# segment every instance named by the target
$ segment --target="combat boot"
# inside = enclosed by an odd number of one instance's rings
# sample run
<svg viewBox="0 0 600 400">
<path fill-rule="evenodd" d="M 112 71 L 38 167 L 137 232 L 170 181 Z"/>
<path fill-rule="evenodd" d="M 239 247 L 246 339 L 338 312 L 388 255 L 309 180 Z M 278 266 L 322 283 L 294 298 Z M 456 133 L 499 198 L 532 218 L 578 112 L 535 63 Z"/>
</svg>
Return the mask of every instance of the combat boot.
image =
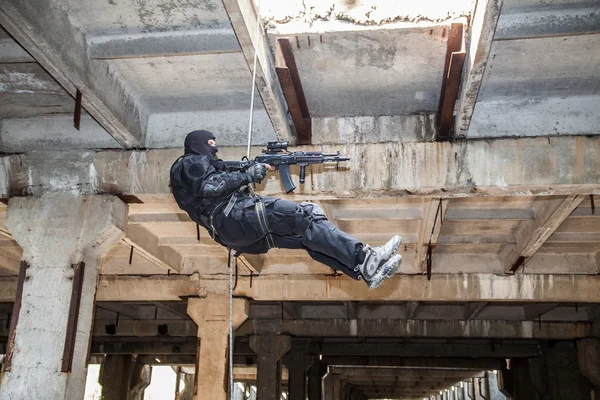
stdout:
<svg viewBox="0 0 600 400">
<path fill-rule="evenodd" d="M 356 267 L 354 271 L 358 271 L 366 282 L 370 289 L 374 289 L 380 285 L 385 279 L 395 275 L 400 265 L 402 259 L 400 255 L 395 254 L 401 243 L 402 239 L 398 234 L 384 245 L 372 247 L 365 245 L 363 249 L 366 254 L 364 262 Z"/>
</svg>

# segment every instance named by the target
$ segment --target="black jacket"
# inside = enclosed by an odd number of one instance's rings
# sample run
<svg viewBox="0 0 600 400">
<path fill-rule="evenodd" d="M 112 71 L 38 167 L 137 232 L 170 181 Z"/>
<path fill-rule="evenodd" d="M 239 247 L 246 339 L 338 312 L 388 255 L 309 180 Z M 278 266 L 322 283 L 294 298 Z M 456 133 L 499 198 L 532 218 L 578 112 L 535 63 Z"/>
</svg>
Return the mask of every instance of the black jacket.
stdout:
<svg viewBox="0 0 600 400">
<path fill-rule="evenodd" d="M 205 227 L 210 231 L 207 221 L 210 214 L 217 206 L 227 200 L 228 196 L 239 188 L 251 182 L 245 172 L 229 170 L 223 163 L 212 161 L 205 155 L 185 155 L 176 161 L 171 168 L 170 177 L 173 194 L 179 207 L 187 212 L 191 219 Z"/>
</svg>

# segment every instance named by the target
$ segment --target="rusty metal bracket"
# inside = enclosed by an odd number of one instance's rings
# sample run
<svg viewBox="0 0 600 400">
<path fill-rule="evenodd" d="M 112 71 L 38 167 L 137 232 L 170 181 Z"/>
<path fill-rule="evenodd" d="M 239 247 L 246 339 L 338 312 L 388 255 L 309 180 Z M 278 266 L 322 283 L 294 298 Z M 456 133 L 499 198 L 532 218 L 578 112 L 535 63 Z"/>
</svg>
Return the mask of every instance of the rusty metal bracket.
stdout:
<svg viewBox="0 0 600 400">
<path fill-rule="evenodd" d="M 82 95 L 81 91 L 77 88 L 75 101 L 74 116 L 74 125 L 75 129 L 80 130 L 81 113 L 82 103 Z"/>
<path fill-rule="evenodd" d="M 12 359 L 14 352 L 14 346 L 16 329 L 18 322 L 22 301 L 23 287 L 26 277 L 26 271 L 29 266 L 26 261 L 21 261 L 18 278 L 16 292 L 16 296 L 10 320 L 10 324 L 8 340 L 6 351 L 6 357 L 4 363 L 4 371 L 11 371 Z"/>
<path fill-rule="evenodd" d="M 71 372 L 75 345 L 79 313 L 83 284 L 85 266 L 85 262 L 80 262 L 72 266 L 74 270 L 73 283 L 69 312 L 62 363 L 61 372 Z"/>
<path fill-rule="evenodd" d="M 440 199 L 436 210 L 436 214 L 434 218 L 434 222 L 432 228 L 429 241 L 427 248 L 426 261 L 426 268 L 427 278 L 429 282 L 431 280 L 432 268 L 432 258 L 433 250 L 431 242 L 438 220 L 438 215 L 440 218 L 440 223 L 442 223 L 442 217 L 441 213 L 443 210 L 443 206 L 442 199 Z"/>
<path fill-rule="evenodd" d="M 312 133 L 311 120 L 299 73 L 295 61 L 292 48 L 288 38 L 278 38 L 276 52 L 276 71 L 296 130 L 297 144 L 310 144 L 312 140 Z"/>
<path fill-rule="evenodd" d="M 518 258 L 512 266 L 511 265 L 510 272 L 514 274 L 522 265 L 523 269 L 525 266 L 525 257 L 523 256 L 519 256 Z"/>
<path fill-rule="evenodd" d="M 452 134 L 451 130 L 455 105 L 461 81 L 463 66 L 466 54 L 464 32 L 464 23 L 452 23 L 448 39 L 445 66 L 440 97 L 439 112 L 439 127 L 438 136 L 439 140 L 449 140 Z"/>
</svg>

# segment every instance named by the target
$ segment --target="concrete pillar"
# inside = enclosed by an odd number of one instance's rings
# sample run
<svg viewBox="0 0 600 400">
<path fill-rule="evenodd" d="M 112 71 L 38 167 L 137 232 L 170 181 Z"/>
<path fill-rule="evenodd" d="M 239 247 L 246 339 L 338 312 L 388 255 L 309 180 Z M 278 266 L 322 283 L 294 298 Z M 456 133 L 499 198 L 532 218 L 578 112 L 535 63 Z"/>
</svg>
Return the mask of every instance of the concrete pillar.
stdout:
<svg viewBox="0 0 600 400">
<path fill-rule="evenodd" d="M 548 390 L 545 397 L 550 400 L 585 399 L 589 399 L 594 386 L 580 373 L 577 349 L 573 342 L 560 342 L 552 346 L 544 349 L 543 361 L 547 371 Z M 595 368 L 600 368 L 597 364 Z"/>
<path fill-rule="evenodd" d="M 257 355 L 257 400 L 281 400 L 281 378 L 282 358 L 291 347 L 291 340 L 290 336 L 278 335 L 274 333 L 266 333 L 264 334 L 251 336 L 250 341 L 250 346 Z"/>
<path fill-rule="evenodd" d="M 308 400 L 322 400 L 322 389 L 323 377 L 327 372 L 327 366 L 323 363 L 316 360 L 307 372 L 308 380 Z"/>
<path fill-rule="evenodd" d="M 473 381 L 474 381 L 475 391 L 475 399 L 478 400 L 489 400 L 489 387 L 488 382 L 486 378 L 474 378 Z"/>
<path fill-rule="evenodd" d="M 540 393 L 534 384 L 531 375 L 529 359 L 524 358 L 511 359 L 511 372 L 513 384 L 514 398 L 513 400 L 539 400 L 542 398 Z"/>
<path fill-rule="evenodd" d="M 468 380 L 470 381 L 465 382 L 464 386 L 465 388 L 465 398 L 468 400 L 476 400 L 475 393 L 475 387 L 474 383 L 472 379 Z"/>
<path fill-rule="evenodd" d="M 595 387 L 595 396 L 600 400 L 600 339 L 589 338 L 580 340 L 577 345 L 578 351 L 579 368 L 583 376 L 585 376 Z"/>
<path fill-rule="evenodd" d="M 204 298 L 189 298 L 187 312 L 198 326 L 198 347 L 196 365 L 196 384 L 194 390 L 194 400 L 206 399 L 219 400 L 226 400 L 229 386 L 229 336 L 230 322 L 229 297 L 211 294 Z M 248 311 L 248 302 L 244 299 L 234 299 L 233 306 L 233 327 L 234 331 L 247 319 Z"/>
<path fill-rule="evenodd" d="M 488 386 L 489 394 L 489 400 L 508 400 L 508 397 L 503 394 L 500 390 L 498 382 L 498 373 L 494 372 L 489 372 L 489 370 L 486 374 Z"/>
<path fill-rule="evenodd" d="M 514 396 L 513 371 L 506 368 L 502 368 L 504 369 L 499 370 L 497 376 L 497 381 L 499 392 L 511 400 Z"/>
<path fill-rule="evenodd" d="M 457 389 L 457 400 L 467 400 L 466 393 L 465 395 L 465 390 L 464 385 L 465 387 L 464 381 Z"/>
<path fill-rule="evenodd" d="M 299 349 L 293 349 L 283 357 L 283 362 L 288 370 L 288 377 L 289 375 L 288 384 L 289 393 L 288 400 L 306 400 L 306 382 L 307 370 L 310 368 L 314 361 L 314 356 L 306 354 Z"/>
<path fill-rule="evenodd" d="M 337 378 L 337 376 L 329 373 L 322 377 L 322 400 L 332 400 L 334 399 L 334 395 L 333 391 L 334 382 Z"/>
<path fill-rule="evenodd" d="M 107 355 L 104 360 L 101 366 L 99 378 L 99 382 L 102 386 L 102 400 L 143 400 L 144 393 L 145 389 L 149 386 L 151 377 L 151 366 L 137 362 L 132 355 Z"/>
<path fill-rule="evenodd" d="M 150 385 L 152 374 L 152 366 L 145 364 L 146 358 L 138 355 L 132 368 L 131 374 L 131 378 L 129 382 L 129 387 L 130 387 L 128 400 L 143 400 L 146 388 Z"/>
<path fill-rule="evenodd" d="M 327 374 L 323 379 L 323 395 L 322 400 L 341 400 L 342 388 L 342 382 L 339 375 L 331 374 Z"/>
<path fill-rule="evenodd" d="M 133 355 L 107 355 L 102 363 L 98 380 L 102 387 L 102 400 L 124 400 L 128 399 L 129 385 L 133 364 Z"/>
<path fill-rule="evenodd" d="M 195 379 L 195 375 L 193 374 L 182 373 L 181 375 L 183 379 L 184 383 L 184 389 L 177 395 L 175 400 L 193 400 L 194 394 Z"/>
<path fill-rule="evenodd" d="M 87 371 L 87 357 L 91 334 L 98 270 L 102 256 L 123 236 L 127 219 L 127 207 L 118 197 L 95 195 L 78 195 L 68 192 L 51 192 L 39 197 L 28 197 L 12 198 L 9 203 L 6 225 L 23 250 L 23 260 L 28 266 L 23 269 L 19 286 L 21 293 L 16 300 L 16 304 L 20 304 L 20 312 L 14 313 L 16 322 L 11 330 L 10 366 L 6 368 L 0 392 L 0 399 L 82 399 L 84 394 Z"/>
</svg>

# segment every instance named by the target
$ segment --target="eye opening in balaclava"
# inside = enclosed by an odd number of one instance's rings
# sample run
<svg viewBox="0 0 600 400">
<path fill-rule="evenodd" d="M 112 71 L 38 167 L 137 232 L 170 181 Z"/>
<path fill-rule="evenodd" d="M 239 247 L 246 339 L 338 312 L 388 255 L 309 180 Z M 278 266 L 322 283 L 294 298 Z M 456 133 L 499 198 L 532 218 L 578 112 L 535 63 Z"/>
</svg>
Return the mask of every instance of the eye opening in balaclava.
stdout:
<svg viewBox="0 0 600 400">
<path fill-rule="evenodd" d="M 185 152 L 186 155 L 204 155 L 210 158 L 214 158 L 219 149 L 215 146 L 210 146 L 208 143 L 209 140 L 215 140 L 215 136 L 211 132 L 204 130 L 197 130 L 191 132 L 186 136 L 184 144 Z"/>
</svg>

